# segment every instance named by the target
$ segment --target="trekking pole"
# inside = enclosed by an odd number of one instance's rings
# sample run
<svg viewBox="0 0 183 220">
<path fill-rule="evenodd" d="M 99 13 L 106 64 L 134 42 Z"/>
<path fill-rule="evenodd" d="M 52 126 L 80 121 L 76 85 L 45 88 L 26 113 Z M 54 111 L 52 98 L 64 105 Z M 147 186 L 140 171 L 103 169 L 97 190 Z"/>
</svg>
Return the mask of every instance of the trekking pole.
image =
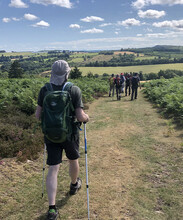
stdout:
<svg viewBox="0 0 183 220">
<path fill-rule="evenodd" d="M 44 153 L 43 166 L 43 174 L 42 187 L 42 197 L 43 199 L 44 191 L 44 177 L 45 169 L 45 165 L 46 151 L 46 144 L 44 144 Z"/>
<path fill-rule="evenodd" d="M 88 174 L 87 159 L 87 145 L 86 130 L 86 121 L 84 124 L 84 135 L 85 149 L 85 160 L 86 174 L 86 181 L 87 195 L 87 202 L 88 216 L 88 220 L 90 219 L 89 208 L 89 191 L 88 178 Z"/>
</svg>

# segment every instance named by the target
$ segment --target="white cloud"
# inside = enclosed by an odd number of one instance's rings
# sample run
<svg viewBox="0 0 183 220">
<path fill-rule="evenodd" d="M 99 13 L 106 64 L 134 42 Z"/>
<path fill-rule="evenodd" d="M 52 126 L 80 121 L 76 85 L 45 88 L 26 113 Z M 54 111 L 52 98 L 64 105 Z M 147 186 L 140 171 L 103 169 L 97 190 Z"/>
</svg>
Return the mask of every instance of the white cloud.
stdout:
<svg viewBox="0 0 183 220">
<path fill-rule="evenodd" d="M 38 23 L 31 25 L 34 27 L 49 27 L 50 25 L 50 24 L 42 20 L 40 22 L 36 22 Z"/>
<path fill-rule="evenodd" d="M 104 23 L 98 26 L 103 27 L 114 25 L 111 23 Z"/>
<path fill-rule="evenodd" d="M 161 17 L 165 16 L 166 12 L 165 14 L 165 11 L 162 11 L 152 10 L 151 9 L 146 11 L 139 10 L 138 12 L 138 16 L 142 18 L 157 18 L 157 19 Z"/>
<path fill-rule="evenodd" d="M 82 19 L 79 19 L 84 22 L 89 22 L 100 21 L 104 21 L 104 19 L 100 17 L 94 16 L 88 16 Z"/>
<path fill-rule="evenodd" d="M 120 33 L 116 31 L 115 34 L 118 35 Z"/>
<path fill-rule="evenodd" d="M 161 22 L 157 22 L 153 23 L 153 26 L 156 27 L 163 28 L 161 27 L 167 28 L 182 29 L 183 29 L 183 20 L 177 20 L 167 21 L 168 20 Z"/>
<path fill-rule="evenodd" d="M 172 21 L 164 21 L 162 22 L 157 22 L 153 23 L 153 26 L 156 27 L 172 27 Z"/>
<path fill-rule="evenodd" d="M 134 26 L 139 26 L 140 25 L 140 21 L 133 18 L 128 18 L 130 19 L 127 19 L 123 21 L 118 21 L 118 25 L 127 26 L 125 27 Z"/>
<path fill-rule="evenodd" d="M 138 0 L 134 2 L 132 2 L 132 5 L 133 7 L 138 9 L 142 8 L 146 5 L 145 0 Z"/>
<path fill-rule="evenodd" d="M 11 21 L 11 19 L 10 18 L 6 18 L 6 17 L 1 20 L 5 23 L 7 23 Z"/>
<path fill-rule="evenodd" d="M 183 32 L 179 31 L 178 32 L 176 31 L 167 31 L 169 32 L 161 33 L 150 33 L 146 34 L 146 37 L 151 38 L 156 38 L 160 39 L 158 38 L 166 39 L 170 39 L 170 42 L 172 42 L 171 45 L 175 43 L 176 46 L 176 43 L 171 41 L 173 40 L 171 39 L 174 39 L 176 41 L 177 38 L 180 38 L 181 40 L 182 34 Z"/>
<path fill-rule="evenodd" d="M 147 28 L 146 31 L 148 32 L 152 32 L 154 31 L 150 28 Z"/>
<path fill-rule="evenodd" d="M 152 38 L 166 38 L 167 36 L 167 34 L 161 33 L 153 33 L 149 34 L 146 34 L 147 37 Z"/>
<path fill-rule="evenodd" d="M 90 29 L 86 30 L 80 32 L 83 33 L 93 33 L 91 34 L 96 33 L 103 33 L 104 31 L 100 29 L 92 28 L 94 29 Z"/>
<path fill-rule="evenodd" d="M 31 20 L 30 21 L 38 19 L 38 17 L 32 14 L 31 14 L 27 13 L 29 14 L 24 14 L 24 18 L 27 20 Z"/>
<path fill-rule="evenodd" d="M 183 4 L 183 0 L 137 0 L 133 2 L 132 1 L 132 6 L 138 9 L 140 9 L 146 6 L 151 5 L 172 5 Z"/>
<path fill-rule="evenodd" d="M 10 7 L 21 8 L 28 8 L 28 5 L 26 4 L 21 0 L 11 0 L 11 3 L 9 5 Z"/>
<path fill-rule="evenodd" d="M 140 34 L 137 34 L 137 37 L 142 37 L 144 35 Z"/>
<path fill-rule="evenodd" d="M 68 8 L 72 8 L 72 2 L 71 4 L 70 0 L 30 0 L 31 3 L 42 4 L 46 6 L 51 4 L 52 5 L 56 5 L 62 7 Z"/>
<path fill-rule="evenodd" d="M 73 28 L 80 29 L 80 25 L 76 24 L 72 24 L 68 27 Z"/>
<path fill-rule="evenodd" d="M 14 21 L 20 21 L 22 19 L 14 17 L 11 19 Z"/>
<path fill-rule="evenodd" d="M 120 37 L 108 38 L 104 38 L 86 39 L 73 41 L 63 42 L 52 42 L 50 45 L 52 49 L 55 48 L 62 48 L 60 49 L 70 48 L 74 50 L 84 50 L 89 49 L 87 50 L 104 49 L 108 50 L 111 49 L 119 49 L 123 47 L 126 48 L 137 47 L 144 46 L 144 41 L 146 41 L 142 38 L 134 37 L 127 36 L 129 37 Z"/>
</svg>

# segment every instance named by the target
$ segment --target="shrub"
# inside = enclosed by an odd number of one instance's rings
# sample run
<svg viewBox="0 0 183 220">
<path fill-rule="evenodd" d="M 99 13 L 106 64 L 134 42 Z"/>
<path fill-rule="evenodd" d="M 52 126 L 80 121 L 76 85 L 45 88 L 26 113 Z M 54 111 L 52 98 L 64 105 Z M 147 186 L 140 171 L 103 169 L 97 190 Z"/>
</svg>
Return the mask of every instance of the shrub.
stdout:
<svg viewBox="0 0 183 220">
<path fill-rule="evenodd" d="M 82 77 L 82 73 L 76 66 L 72 71 L 71 69 L 70 76 L 68 76 L 72 79 L 77 79 Z"/>
<path fill-rule="evenodd" d="M 182 123 L 183 121 L 183 77 L 175 77 L 177 78 L 169 79 L 165 79 L 153 80 L 147 83 L 145 83 L 145 87 L 144 92 L 145 93 L 147 98 L 161 108 L 164 115 L 167 115 L 176 119 L 179 119 Z"/>
</svg>

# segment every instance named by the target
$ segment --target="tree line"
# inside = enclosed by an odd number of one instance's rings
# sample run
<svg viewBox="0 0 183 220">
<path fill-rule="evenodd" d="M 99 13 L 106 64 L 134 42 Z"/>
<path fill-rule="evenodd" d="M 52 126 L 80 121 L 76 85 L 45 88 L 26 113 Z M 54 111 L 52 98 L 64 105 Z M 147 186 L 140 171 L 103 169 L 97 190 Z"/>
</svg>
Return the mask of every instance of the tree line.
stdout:
<svg viewBox="0 0 183 220">
<path fill-rule="evenodd" d="M 62 59 L 67 60 L 69 59 L 69 54 L 65 53 L 60 53 L 62 54 L 57 54 L 57 56 L 56 56 L 53 54 L 51 54 L 43 56 L 34 56 L 26 58 L 23 58 L 23 56 L 16 56 L 16 60 L 24 71 L 24 74 L 38 74 L 45 71 L 50 70 L 52 63 L 58 59 Z M 10 57 L 1 56 L 3 61 L 2 61 L 3 63 L 0 68 L 2 73 L 8 73 L 10 70 L 12 64 L 11 59 L 12 59 L 11 55 Z"/>
<path fill-rule="evenodd" d="M 111 60 L 107 61 L 100 61 L 90 62 L 84 65 L 87 67 L 106 67 L 113 66 L 111 67 L 124 66 L 128 66 L 145 65 L 152 65 L 161 64 L 178 63 L 183 63 L 183 58 L 173 58 L 173 59 L 170 57 L 166 58 L 162 58 L 161 56 L 153 58 L 154 59 L 136 59 L 136 56 L 133 54 L 126 54 L 126 53 L 123 55 L 119 54 L 121 55 L 112 58 Z"/>
</svg>

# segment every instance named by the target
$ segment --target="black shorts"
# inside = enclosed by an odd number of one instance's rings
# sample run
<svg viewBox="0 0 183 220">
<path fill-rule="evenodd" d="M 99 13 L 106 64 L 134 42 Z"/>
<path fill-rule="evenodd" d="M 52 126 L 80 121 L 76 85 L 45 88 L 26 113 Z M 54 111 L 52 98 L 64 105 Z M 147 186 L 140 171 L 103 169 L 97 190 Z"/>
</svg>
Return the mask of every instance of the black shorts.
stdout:
<svg viewBox="0 0 183 220">
<path fill-rule="evenodd" d="M 62 161 L 62 153 L 64 149 L 66 154 L 66 155 L 69 160 L 74 160 L 78 159 L 80 155 L 79 152 L 79 137 L 74 141 L 66 141 L 62 143 L 54 143 L 45 138 L 45 142 L 46 144 L 48 157 L 47 158 L 47 164 L 50 165 L 56 165 L 61 163 Z"/>
</svg>

